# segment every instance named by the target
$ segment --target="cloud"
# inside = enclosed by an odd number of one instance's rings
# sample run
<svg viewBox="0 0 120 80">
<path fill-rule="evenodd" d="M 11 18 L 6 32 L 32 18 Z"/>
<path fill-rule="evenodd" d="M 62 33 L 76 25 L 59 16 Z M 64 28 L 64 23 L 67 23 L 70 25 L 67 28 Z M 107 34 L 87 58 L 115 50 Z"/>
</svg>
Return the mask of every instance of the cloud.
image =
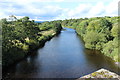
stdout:
<svg viewBox="0 0 120 80">
<path fill-rule="evenodd" d="M 10 15 L 25 16 L 29 16 L 31 18 L 35 18 L 37 15 L 38 18 L 41 17 L 41 19 L 47 19 L 55 17 L 61 14 L 62 13 L 62 9 L 58 6 L 56 5 L 52 6 L 54 5 L 45 5 L 44 3 L 44 5 L 40 3 L 39 6 L 35 4 L 32 3 L 33 0 L 30 0 L 30 2 L 26 2 L 22 3 L 18 2 L 18 0 L 10 2 L 9 1 L 7 2 L 0 3 L 1 4 L 0 7 L 0 13 L 1 15 L 5 14 L 5 15 L 1 17 L 5 17 Z M 7 5 L 5 4 L 8 3 Z M 20 0 L 22 1 L 24 0 Z"/>
<path fill-rule="evenodd" d="M 80 4 L 74 9 L 69 10 L 68 13 L 68 17 L 72 17 L 77 18 L 77 17 L 85 15 L 85 13 L 88 13 L 90 9 L 92 6 L 93 5 L 86 3 L 88 4 Z"/>
<path fill-rule="evenodd" d="M 66 0 L 0 0 L 0 2 L 4 3 L 8 2 L 6 3 L 17 3 L 24 4 L 38 2 L 36 3 L 43 2 L 62 2 Z"/>
<path fill-rule="evenodd" d="M 90 16 L 94 16 L 101 15 L 103 12 L 104 14 L 105 8 L 105 4 L 104 6 L 103 2 L 99 2 L 94 6 L 93 6 L 89 12 Z"/>
<path fill-rule="evenodd" d="M 28 16 L 32 19 L 39 20 L 53 20 L 62 19 L 79 18 L 100 16 L 117 16 L 118 10 L 118 0 L 100 0 L 102 1 L 94 0 L 0 0 L 0 16 L 1 14 L 0 18 L 2 18 L 6 17 L 10 15 L 16 15 L 18 17 Z M 69 4 L 70 6 L 66 7 L 65 3 L 66 4 Z M 77 5 L 73 6 L 72 5 L 76 4 Z M 77 1 L 79 2 L 76 2 Z"/>
<path fill-rule="evenodd" d="M 91 17 L 95 17 L 99 16 L 97 17 L 108 16 L 117 16 L 118 14 L 118 0 L 114 0 L 108 3 L 106 3 L 100 2 L 102 1 L 95 3 L 97 4 L 91 3 L 81 3 L 76 7 L 74 9 L 70 9 L 65 12 L 67 13 L 63 15 L 67 15 L 65 16 L 69 19 L 70 18 L 78 18 Z"/>
<path fill-rule="evenodd" d="M 116 15 L 114 14 L 118 15 L 118 4 L 119 0 L 116 0 L 112 1 L 112 2 L 107 5 L 109 6 L 106 6 L 105 11 L 106 9 L 106 14 L 111 15 Z"/>
</svg>

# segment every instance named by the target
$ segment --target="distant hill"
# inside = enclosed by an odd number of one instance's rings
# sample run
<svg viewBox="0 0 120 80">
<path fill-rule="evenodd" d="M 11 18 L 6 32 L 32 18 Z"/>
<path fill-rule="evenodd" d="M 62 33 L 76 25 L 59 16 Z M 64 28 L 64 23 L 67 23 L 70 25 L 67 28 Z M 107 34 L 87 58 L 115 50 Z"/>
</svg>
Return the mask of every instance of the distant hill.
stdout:
<svg viewBox="0 0 120 80">
<path fill-rule="evenodd" d="M 47 21 L 34 21 L 37 23 L 42 23 Z"/>
</svg>

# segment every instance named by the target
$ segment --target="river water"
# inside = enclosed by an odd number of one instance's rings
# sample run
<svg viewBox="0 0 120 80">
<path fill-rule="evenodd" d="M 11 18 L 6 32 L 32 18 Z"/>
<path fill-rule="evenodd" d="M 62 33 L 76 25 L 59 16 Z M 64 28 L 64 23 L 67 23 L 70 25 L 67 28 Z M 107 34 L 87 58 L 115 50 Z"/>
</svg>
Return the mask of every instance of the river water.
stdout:
<svg viewBox="0 0 120 80">
<path fill-rule="evenodd" d="M 86 75 L 95 71 L 99 69 L 104 68 L 114 72 L 118 73 L 118 68 L 111 59 L 105 56 L 98 51 L 94 51 L 86 49 L 85 50 L 84 44 L 81 38 L 76 34 L 75 30 L 67 28 L 63 28 L 66 30 L 61 31 L 61 33 L 57 36 L 56 36 L 49 41 L 46 42 L 44 47 L 39 49 L 38 50 L 38 51 L 32 53 L 32 55 L 31 55 L 14 66 L 11 66 L 13 67 L 9 69 L 8 73 L 10 77 L 19 78 L 78 78 L 82 76 Z"/>
</svg>

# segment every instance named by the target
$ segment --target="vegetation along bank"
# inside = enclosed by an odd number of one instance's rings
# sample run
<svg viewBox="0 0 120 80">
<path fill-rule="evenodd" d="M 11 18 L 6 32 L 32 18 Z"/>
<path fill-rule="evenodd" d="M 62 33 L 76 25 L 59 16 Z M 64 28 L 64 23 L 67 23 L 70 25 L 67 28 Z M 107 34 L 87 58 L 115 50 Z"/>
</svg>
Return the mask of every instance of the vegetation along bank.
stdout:
<svg viewBox="0 0 120 80">
<path fill-rule="evenodd" d="M 106 17 L 102 17 L 86 18 L 74 19 L 64 20 L 62 21 L 62 25 L 65 27 L 67 27 L 75 29 L 78 34 L 83 38 L 85 45 L 86 48 L 95 50 L 99 50 L 105 55 L 111 58 L 117 62 L 120 62 L 120 54 L 118 53 L 119 47 L 120 44 L 117 42 L 120 42 L 120 36 L 119 36 L 120 34 L 118 26 L 120 22 L 120 17 L 114 17 L 104 16 Z"/>
<path fill-rule="evenodd" d="M 85 45 L 86 48 L 95 50 L 99 50 L 105 55 L 111 58 L 117 62 L 120 62 L 120 58 L 119 60 L 120 55 L 118 53 L 119 47 L 118 42 L 120 42 L 119 29 L 118 27 L 119 23 L 120 17 L 108 17 L 110 16 L 103 17 L 85 18 L 75 19 L 63 20 L 51 21 L 51 22 L 35 23 L 34 20 L 29 20 L 29 17 L 25 17 L 20 19 L 16 19 L 16 17 L 12 15 L 11 20 L 14 18 L 14 21 L 6 21 L 8 20 L 4 19 L 1 20 L 2 24 L 2 36 L 3 42 L 2 46 L 3 50 L 2 49 L 3 57 L 2 62 L 3 66 L 7 66 L 24 57 L 29 54 L 29 51 L 33 50 L 43 44 L 52 37 L 60 33 L 62 26 L 65 27 L 67 27 L 75 29 L 78 34 L 83 38 Z"/>
<path fill-rule="evenodd" d="M 30 51 L 32 51 L 41 46 L 48 40 L 54 36 L 60 33 L 60 32 L 62 28 L 61 24 L 57 22 L 54 21 L 41 23 L 35 23 L 34 20 L 29 20 L 29 17 L 24 17 L 20 19 L 18 19 L 14 16 L 11 16 L 9 21 L 5 19 L 1 19 L 0 21 L 2 25 L 2 54 L 3 58 L 2 56 L 2 64 L 3 68 L 8 66 L 16 62 L 21 59 L 30 54 Z"/>
</svg>

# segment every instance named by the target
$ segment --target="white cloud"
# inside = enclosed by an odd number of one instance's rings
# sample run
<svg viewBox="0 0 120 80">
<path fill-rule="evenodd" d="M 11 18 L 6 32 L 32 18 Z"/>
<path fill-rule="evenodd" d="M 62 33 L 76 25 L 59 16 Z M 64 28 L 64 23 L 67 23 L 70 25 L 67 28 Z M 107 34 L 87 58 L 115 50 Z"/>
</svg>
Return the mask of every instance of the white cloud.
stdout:
<svg viewBox="0 0 120 80">
<path fill-rule="evenodd" d="M 37 2 L 62 2 L 66 0 L 0 0 L 0 2 L 4 2 L 15 3 L 19 3 L 24 4 Z"/>
<path fill-rule="evenodd" d="M 22 17 L 24 16 L 28 16 L 33 19 L 38 20 L 47 20 L 66 19 L 75 18 L 86 17 L 103 16 L 117 16 L 118 10 L 118 0 L 111 0 L 113 1 L 107 0 L 101 0 L 100 2 L 97 0 L 0 0 L 0 16 L 1 14 L 0 18 L 2 18 L 6 17 L 10 15 L 15 15 L 19 17 L 22 16 Z M 75 2 L 78 1 L 79 5 L 75 7 L 71 8 L 72 7 L 65 8 L 61 5 L 54 5 L 48 3 L 50 2 L 62 3 L 67 2 Z M 44 3 L 43 5 L 42 2 Z M 48 2 L 46 3 L 43 2 Z"/>
<path fill-rule="evenodd" d="M 93 5 L 89 12 L 90 16 L 94 16 L 99 15 L 103 13 L 104 13 L 105 9 L 105 7 L 103 3 L 104 2 L 98 2 L 94 7 Z"/>
<path fill-rule="evenodd" d="M 106 14 L 114 14 L 119 15 L 117 14 L 118 12 L 118 0 L 116 0 L 112 1 L 112 2 L 107 5 L 109 6 L 106 6 Z"/>
<path fill-rule="evenodd" d="M 18 19 L 25 17 L 26 16 L 19 16 L 13 15 Z"/>
<path fill-rule="evenodd" d="M 68 16 L 72 17 L 72 16 L 76 17 L 78 15 L 79 16 L 83 14 L 88 12 L 91 7 L 91 5 L 89 4 L 80 4 L 79 6 L 74 9 L 70 10 L 68 14 Z"/>
<path fill-rule="evenodd" d="M 55 17 L 61 14 L 62 10 L 59 6 L 55 5 L 54 6 L 52 5 L 42 5 L 41 2 L 39 6 L 35 4 L 32 3 L 33 0 L 30 0 L 30 2 L 26 1 L 23 3 L 18 2 L 18 0 L 9 2 L 9 1 L 7 0 L 4 1 L 8 1 L 8 2 L 4 2 L 0 3 L 1 4 L 0 7 L 0 14 L 3 15 L 3 14 L 6 16 L 1 16 L 0 18 L 2 18 L 10 15 L 25 16 L 30 16 L 32 18 L 36 17 L 34 16 L 41 17 L 42 17 L 46 19 L 46 18 L 51 17 L 49 18 L 54 17 Z M 22 2 L 23 0 L 20 1 Z M 7 3 L 9 4 L 6 4 Z"/>
<path fill-rule="evenodd" d="M 98 2 L 96 4 L 90 3 L 85 4 L 87 3 L 85 3 L 79 4 L 76 8 L 69 10 L 66 12 L 67 18 L 77 18 L 92 17 L 97 17 L 98 15 L 98 17 L 102 16 L 100 17 L 105 16 L 117 16 L 118 14 L 118 0 L 114 0 L 108 3 Z"/>
</svg>

